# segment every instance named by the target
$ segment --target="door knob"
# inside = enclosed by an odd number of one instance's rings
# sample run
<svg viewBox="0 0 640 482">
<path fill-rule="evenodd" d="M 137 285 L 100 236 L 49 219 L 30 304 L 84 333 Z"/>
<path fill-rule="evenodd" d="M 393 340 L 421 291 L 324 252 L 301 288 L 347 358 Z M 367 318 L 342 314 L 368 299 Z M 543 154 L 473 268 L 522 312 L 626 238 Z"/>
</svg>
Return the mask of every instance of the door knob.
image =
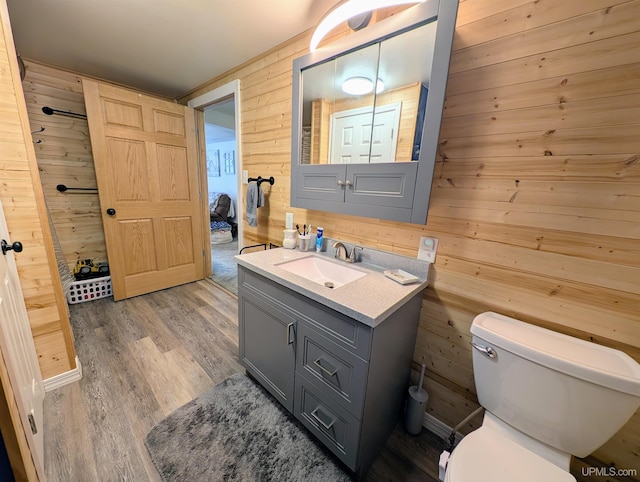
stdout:
<svg viewBox="0 0 640 482">
<path fill-rule="evenodd" d="M 116 210 L 112 208 L 108 208 L 106 211 L 107 214 L 111 216 L 115 215 L 116 214 Z"/>
<path fill-rule="evenodd" d="M 13 250 L 17 253 L 19 253 L 23 251 L 23 247 L 22 243 L 17 241 L 11 244 L 11 245 L 6 242 L 7 241 L 3 239 L 1 242 L 2 255 L 6 255 L 7 251 Z"/>
</svg>

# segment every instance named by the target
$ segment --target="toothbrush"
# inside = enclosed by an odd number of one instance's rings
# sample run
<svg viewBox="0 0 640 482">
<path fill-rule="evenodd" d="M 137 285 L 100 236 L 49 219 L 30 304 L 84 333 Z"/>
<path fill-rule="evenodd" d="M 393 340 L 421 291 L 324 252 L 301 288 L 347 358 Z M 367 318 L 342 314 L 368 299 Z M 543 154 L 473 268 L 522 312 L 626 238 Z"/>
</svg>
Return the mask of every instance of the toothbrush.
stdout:
<svg viewBox="0 0 640 482">
<path fill-rule="evenodd" d="M 308 231 L 307 230 L 307 235 L 310 235 L 311 234 L 312 226 L 313 225 L 309 224 Z"/>
</svg>

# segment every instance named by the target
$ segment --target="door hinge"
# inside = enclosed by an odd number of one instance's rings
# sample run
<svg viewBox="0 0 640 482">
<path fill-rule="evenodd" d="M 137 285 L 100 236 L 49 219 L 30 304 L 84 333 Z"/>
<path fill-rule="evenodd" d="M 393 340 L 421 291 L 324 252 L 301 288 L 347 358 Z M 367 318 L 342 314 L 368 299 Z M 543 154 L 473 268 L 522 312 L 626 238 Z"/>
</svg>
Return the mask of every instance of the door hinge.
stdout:
<svg viewBox="0 0 640 482">
<path fill-rule="evenodd" d="M 36 424 L 35 419 L 32 413 L 29 413 L 28 415 L 28 419 L 33 436 L 34 435 L 38 433 Z"/>
</svg>

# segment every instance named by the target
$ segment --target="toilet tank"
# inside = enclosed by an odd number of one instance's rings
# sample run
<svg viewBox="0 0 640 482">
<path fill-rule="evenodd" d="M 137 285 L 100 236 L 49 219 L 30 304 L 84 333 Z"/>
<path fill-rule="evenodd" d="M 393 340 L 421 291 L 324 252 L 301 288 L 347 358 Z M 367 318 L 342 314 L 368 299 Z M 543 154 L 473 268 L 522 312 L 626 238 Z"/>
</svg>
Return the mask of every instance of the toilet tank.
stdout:
<svg viewBox="0 0 640 482">
<path fill-rule="evenodd" d="M 640 365 L 623 352 L 552 331 L 492 312 L 477 315 L 471 326 L 472 342 L 480 348 L 473 348 L 473 364 L 476 388 L 480 404 L 495 416 L 520 431 L 559 450 L 581 457 L 588 455 L 605 443 L 628 421 L 640 404 Z M 496 356 L 490 357 L 481 347 L 491 348 Z"/>
</svg>

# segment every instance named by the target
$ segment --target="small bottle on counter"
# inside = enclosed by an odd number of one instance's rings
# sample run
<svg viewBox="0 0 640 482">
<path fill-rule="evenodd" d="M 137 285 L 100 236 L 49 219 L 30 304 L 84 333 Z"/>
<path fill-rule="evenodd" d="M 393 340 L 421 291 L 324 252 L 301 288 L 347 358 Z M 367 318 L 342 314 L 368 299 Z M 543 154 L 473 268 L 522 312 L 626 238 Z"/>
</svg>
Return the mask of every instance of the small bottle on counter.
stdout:
<svg viewBox="0 0 640 482">
<path fill-rule="evenodd" d="M 323 228 L 321 227 L 317 227 L 316 236 L 316 250 L 317 252 L 321 252 L 323 247 Z"/>
</svg>

